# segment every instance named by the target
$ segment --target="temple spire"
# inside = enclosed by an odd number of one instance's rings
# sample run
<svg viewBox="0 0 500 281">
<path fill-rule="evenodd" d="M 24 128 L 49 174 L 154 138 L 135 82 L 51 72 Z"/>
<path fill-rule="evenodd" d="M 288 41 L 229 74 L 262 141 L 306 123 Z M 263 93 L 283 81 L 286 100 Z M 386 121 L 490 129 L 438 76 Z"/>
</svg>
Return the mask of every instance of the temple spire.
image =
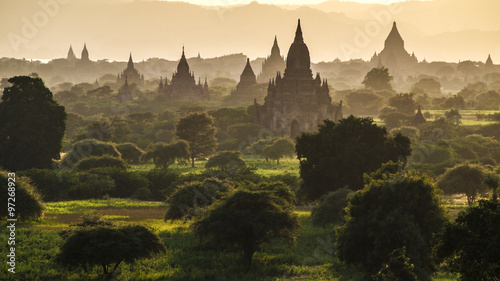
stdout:
<svg viewBox="0 0 500 281">
<path fill-rule="evenodd" d="M 300 19 L 298 19 L 298 23 L 296 32 L 294 42 L 304 42 L 301 28 Z"/>
<path fill-rule="evenodd" d="M 127 63 L 127 68 L 129 68 L 133 69 L 134 67 L 134 65 L 132 57 L 131 52 L 130 52 L 128 64 Z"/>
</svg>

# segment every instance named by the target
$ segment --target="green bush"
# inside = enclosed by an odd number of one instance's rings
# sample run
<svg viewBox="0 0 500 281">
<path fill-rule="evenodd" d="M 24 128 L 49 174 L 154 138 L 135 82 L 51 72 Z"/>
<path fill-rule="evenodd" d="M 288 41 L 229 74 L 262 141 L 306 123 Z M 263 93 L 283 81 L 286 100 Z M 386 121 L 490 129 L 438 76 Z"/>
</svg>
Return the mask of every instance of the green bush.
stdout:
<svg viewBox="0 0 500 281">
<path fill-rule="evenodd" d="M 113 168 L 125 170 L 127 169 L 127 164 L 122 159 L 115 157 L 107 155 L 102 156 L 93 156 L 83 159 L 76 163 L 77 164 L 73 167 L 77 170 L 90 170 L 96 168 Z"/>
<path fill-rule="evenodd" d="M 148 188 L 143 187 L 138 189 L 137 189 L 132 196 L 132 198 L 144 201 L 150 201 L 152 197 L 152 193 L 151 192 Z"/>
<path fill-rule="evenodd" d="M 1 184 L 0 191 L 1 208 L 0 213 L 0 218 L 16 218 L 20 220 L 37 219 L 42 216 L 43 206 L 41 196 L 36 189 L 31 183 L 29 178 L 17 175 L 11 176 L 13 175 L 4 170 L 0 170 L 0 180 Z M 14 197 L 16 201 L 9 200 L 7 199 Z M 12 212 L 7 208 L 13 207 Z M 12 217 L 10 213 L 16 214 Z M 8 205 L 9 202 L 15 205 Z"/>
<path fill-rule="evenodd" d="M 45 202 L 68 200 L 69 190 L 80 183 L 76 172 L 71 170 L 60 170 L 62 171 L 43 169 L 31 169 L 17 173 L 21 176 L 25 176 L 30 178 L 33 185 L 37 188 Z"/>
<path fill-rule="evenodd" d="M 151 192 L 151 199 L 158 201 L 164 201 L 168 197 L 174 192 L 174 182 L 178 181 L 179 175 L 176 173 L 168 170 L 162 169 L 153 169 L 148 171 L 141 174 L 144 177 L 150 182 L 149 189 Z"/>
<path fill-rule="evenodd" d="M 78 179 L 79 183 L 75 186 L 70 187 L 68 197 L 73 200 L 99 199 L 106 195 L 109 195 L 113 193 L 115 189 L 115 184 L 114 180 L 110 177 L 104 174 L 100 173 L 95 170 L 78 172 Z"/>
<path fill-rule="evenodd" d="M 72 150 L 65 155 L 61 161 L 61 167 L 66 168 L 71 168 L 79 161 L 84 158 L 92 156 L 97 156 L 108 155 L 116 157 L 121 157 L 121 155 L 112 143 L 101 142 L 96 140 L 90 140 L 89 139 L 80 141 L 73 145 Z"/>
<path fill-rule="evenodd" d="M 185 185 L 179 187 L 168 200 L 170 204 L 165 216 L 165 220 L 171 220 L 185 218 L 190 218 L 196 215 L 198 209 L 204 208 L 212 203 L 214 199 L 218 199 L 225 193 L 232 189 L 232 186 L 226 182 L 214 178 L 210 178 L 200 182 L 198 181 L 186 183 Z"/>
<path fill-rule="evenodd" d="M 122 159 L 129 163 L 131 163 L 136 164 L 140 162 L 141 156 L 142 156 L 144 152 L 133 143 L 123 143 L 121 144 L 116 144 L 115 146 L 117 150 L 121 153 L 122 157 Z"/>
<path fill-rule="evenodd" d="M 311 214 L 312 224 L 316 226 L 320 226 L 324 227 L 329 224 L 338 223 L 344 222 L 345 210 L 347 206 L 347 195 L 353 192 L 353 191 L 347 188 L 342 188 L 332 192 L 328 193 L 323 196 L 320 203 L 317 207 L 313 208 Z"/>
<path fill-rule="evenodd" d="M 216 155 L 209 158 L 205 165 L 205 168 L 224 167 L 231 168 L 238 167 L 242 167 L 247 166 L 245 162 L 242 158 L 242 154 L 238 151 L 222 151 Z"/>
<path fill-rule="evenodd" d="M 263 191 L 268 192 L 273 194 L 273 195 L 285 200 L 288 204 L 292 205 L 296 203 L 296 199 L 295 194 L 291 188 L 290 187 L 290 186 L 280 181 L 275 181 L 273 182 L 261 182 L 260 184 L 256 185 L 246 185 L 247 189 L 254 191 Z"/>
<path fill-rule="evenodd" d="M 116 187 L 113 193 L 109 195 L 114 197 L 125 198 L 131 197 L 136 190 L 142 188 L 149 188 L 150 183 L 141 173 L 137 172 L 130 172 L 119 169 L 113 168 L 108 168 L 100 172 L 104 173 L 113 179 Z"/>
</svg>

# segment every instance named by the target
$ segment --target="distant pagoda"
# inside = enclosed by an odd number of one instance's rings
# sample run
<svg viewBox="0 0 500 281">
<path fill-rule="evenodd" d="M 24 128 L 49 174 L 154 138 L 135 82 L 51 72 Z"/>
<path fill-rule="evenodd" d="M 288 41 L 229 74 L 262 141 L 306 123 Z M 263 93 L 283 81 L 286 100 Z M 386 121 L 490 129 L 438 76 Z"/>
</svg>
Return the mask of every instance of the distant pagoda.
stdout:
<svg viewBox="0 0 500 281">
<path fill-rule="evenodd" d="M 283 72 L 285 68 L 285 60 L 283 56 L 281 56 L 280 51 L 277 40 L 277 38 L 275 35 L 274 43 L 271 50 L 271 55 L 266 58 L 262 64 L 262 69 L 257 79 L 258 83 L 264 83 L 275 77 L 277 72 Z"/>
<path fill-rule="evenodd" d="M 378 55 L 375 53 L 371 60 L 371 61 L 388 68 L 392 71 L 404 70 L 409 68 L 415 65 L 418 61 L 414 53 L 411 55 L 405 50 L 404 45 L 404 41 L 401 36 L 398 30 L 395 22 L 393 22 L 392 28 L 389 34 L 384 43 L 384 48 Z"/>
<path fill-rule="evenodd" d="M 410 123 L 411 126 L 419 127 L 421 125 L 427 122 L 423 115 L 421 111 L 421 107 L 419 104 L 418 110 L 415 116 L 411 122 Z"/>
<path fill-rule="evenodd" d="M 252 88 L 252 86 L 253 86 L 257 84 L 256 79 L 256 77 L 251 66 L 249 59 L 247 58 L 246 64 L 242 73 L 240 76 L 240 80 L 235 90 L 233 91 L 232 91 L 231 95 L 238 95 L 248 93 L 248 90 Z"/>
<path fill-rule="evenodd" d="M 194 73 L 190 72 L 189 66 L 186 59 L 183 46 L 181 58 L 177 66 L 177 71 L 172 76 L 171 84 L 169 84 L 167 78 L 163 83 L 163 79 L 160 79 L 159 89 L 158 91 L 160 95 L 164 95 L 171 100 L 187 100 L 199 102 L 209 100 L 208 84 L 206 77 L 203 85 L 200 78 L 197 85 L 196 83 Z"/>
<path fill-rule="evenodd" d="M 144 83 L 144 76 L 140 74 L 136 68 L 135 69 L 134 64 L 131 53 L 130 54 L 128 62 L 127 67 L 121 74 L 118 74 L 117 79 L 117 83 L 121 84 L 125 82 L 125 80 L 127 80 L 131 83 L 135 83 L 137 85 L 143 85 Z"/>
<path fill-rule="evenodd" d="M 70 45 L 67 56 L 67 60 L 72 62 L 77 61 L 77 59 L 74 52 L 72 48 L 72 45 Z"/>
<path fill-rule="evenodd" d="M 86 62 L 90 62 L 89 55 L 89 53 L 86 46 L 86 43 L 84 43 L 84 47 L 81 54 L 81 58 L 80 61 L 85 63 Z"/>
<path fill-rule="evenodd" d="M 125 79 L 124 84 L 120 89 L 118 92 L 117 101 L 121 103 L 123 103 L 128 102 L 133 100 L 133 96 L 129 85 L 128 82 L 127 76 L 125 76 Z"/>
<path fill-rule="evenodd" d="M 297 137 L 303 132 L 317 131 L 318 125 L 322 124 L 324 119 L 328 119 L 336 121 L 342 118 L 342 102 L 337 106 L 333 106 L 329 91 L 327 80 L 321 80 L 319 72 L 314 79 L 312 73 L 310 66 L 310 57 L 308 48 L 304 41 L 299 19 L 294 41 L 291 45 L 288 54 L 286 62 L 286 67 L 283 78 L 279 72 L 278 72 L 275 78 L 269 81 L 268 88 L 268 92 L 263 105 L 258 105 L 255 99 L 254 103 L 255 113 L 255 121 L 279 135 L 287 135 L 293 137 Z"/>
</svg>

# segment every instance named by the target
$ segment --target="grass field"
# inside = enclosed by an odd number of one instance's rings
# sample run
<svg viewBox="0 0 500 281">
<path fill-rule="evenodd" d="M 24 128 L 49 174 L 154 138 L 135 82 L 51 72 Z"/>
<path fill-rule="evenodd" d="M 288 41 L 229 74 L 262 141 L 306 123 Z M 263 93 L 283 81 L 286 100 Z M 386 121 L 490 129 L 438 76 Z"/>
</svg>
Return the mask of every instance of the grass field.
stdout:
<svg viewBox="0 0 500 281">
<path fill-rule="evenodd" d="M 190 228 L 191 221 L 162 221 L 168 205 L 161 202 L 144 202 L 127 199 L 104 199 L 46 203 L 45 215 L 43 219 L 18 226 L 16 233 L 16 277 L 20 280 L 99 280 L 100 268 L 95 268 L 87 273 L 80 269 L 73 271 L 67 271 L 52 262 L 63 242 L 57 232 L 73 227 L 70 225 L 79 222 L 82 215 L 86 213 L 98 213 L 118 225 L 133 224 L 142 224 L 153 228 L 167 248 L 167 253 L 154 258 L 120 266 L 116 280 L 271 280 L 352 280 L 357 274 L 356 269 L 342 265 L 334 255 L 334 226 L 324 228 L 312 226 L 310 218 L 311 207 L 297 207 L 295 212 L 300 220 L 302 227 L 298 232 L 296 245 L 288 246 L 278 242 L 263 247 L 256 253 L 252 269 L 246 274 L 241 262 L 240 253 L 227 251 L 222 252 L 209 249 L 201 249 Z M 461 197 L 444 197 L 443 201 L 453 216 L 466 207 L 465 198 Z M 446 281 L 457 280 L 455 276 L 440 272 L 432 280 Z M 2 229 L 1 243 L 6 246 L 6 230 Z M 6 271 L 0 271 L 0 280 L 9 280 Z M 1 247 L 0 254 L 5 257 L 7 247 Z"/>
</svg>

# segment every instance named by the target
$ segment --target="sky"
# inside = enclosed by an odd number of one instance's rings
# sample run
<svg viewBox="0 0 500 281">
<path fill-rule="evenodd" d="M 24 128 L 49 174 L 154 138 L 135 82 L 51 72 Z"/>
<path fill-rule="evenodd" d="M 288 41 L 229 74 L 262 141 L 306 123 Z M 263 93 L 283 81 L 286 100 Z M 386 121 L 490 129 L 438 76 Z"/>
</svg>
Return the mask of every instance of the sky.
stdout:
<svg viewBox="0 0 500 281">
<path fill-rule="evenodd" d="M 252 2 L 254 0 L 209 0 L 211 1 L 203 0 L 185 0 L 181 2 L 191 3 L 192 4 L 212 6 L 231 5 L 247 4 Z M 287 5 L 305 5 L 318 4 L 326 1 L 324 0 L 260 0 L 257 2 L 264 4 Z M 392 3 L 405 1 L 407 0 L 353 0 L 347 2 L 353 2 L 373 4 L 390 4 Z M 170 0 L 163 0 L 168 1 Z"/>
</svg>

